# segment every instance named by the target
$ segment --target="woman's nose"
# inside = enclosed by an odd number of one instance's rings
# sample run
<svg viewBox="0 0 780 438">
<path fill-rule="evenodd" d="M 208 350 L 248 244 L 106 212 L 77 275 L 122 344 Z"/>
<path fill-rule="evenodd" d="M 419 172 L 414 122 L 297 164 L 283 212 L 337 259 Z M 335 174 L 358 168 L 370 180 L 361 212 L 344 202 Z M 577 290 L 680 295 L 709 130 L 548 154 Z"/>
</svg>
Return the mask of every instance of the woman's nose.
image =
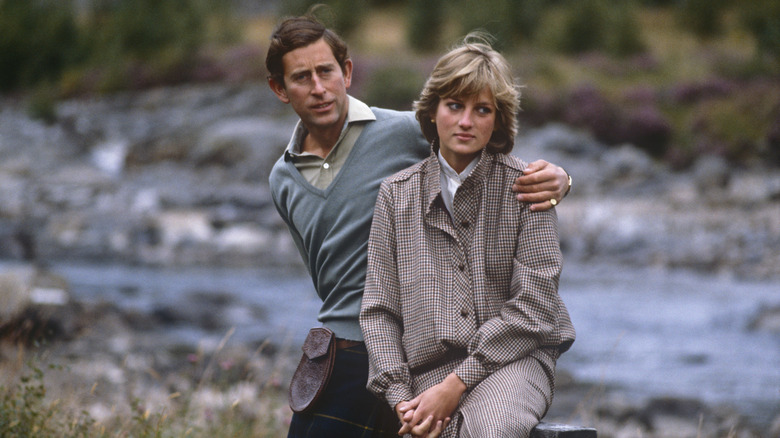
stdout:
<svg viewBox="0 0 780 438">
<path fill-rule="evenodd" d="M 471 127 L 472 125 L 471 116 L 471 112 L 469 111 L 464 111 L 461 117 L 458 122 L 459 126 L 466 128 L 467 127 Z"/>
</svg>

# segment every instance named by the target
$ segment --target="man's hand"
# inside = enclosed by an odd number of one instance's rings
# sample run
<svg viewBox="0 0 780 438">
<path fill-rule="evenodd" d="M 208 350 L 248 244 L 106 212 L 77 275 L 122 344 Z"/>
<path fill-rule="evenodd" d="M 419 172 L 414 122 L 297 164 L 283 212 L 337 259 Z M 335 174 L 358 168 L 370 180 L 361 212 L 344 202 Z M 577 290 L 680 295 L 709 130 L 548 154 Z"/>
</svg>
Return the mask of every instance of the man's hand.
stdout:
<svg viewBox="0 0 780 438">
<path fill-rule="evenodd" d="M 411 401 L 399 403 L 396 407 L 396 411 L 402 424 L 399 434 L 411 433 L 414 437 L 436 438 L 447 426 L 467 386 L 452 372 L 445 380 L 423 392 Z"/>
<path fill-rule="evenodd" d="M 527 202 L 532 204 L 530 208 L 533 211 L 544 211 L 551 208 L 563 199 L 568 192 L 569 186 L 569 177 L 563 168 L 560 167 L 543 160 L 538 160 L 529 164 L 523 172 L 523 176 L 518 177 L 514 182 L 512 190 L 518 193 L 517 199 L 522 202 Z"/>
</svg>

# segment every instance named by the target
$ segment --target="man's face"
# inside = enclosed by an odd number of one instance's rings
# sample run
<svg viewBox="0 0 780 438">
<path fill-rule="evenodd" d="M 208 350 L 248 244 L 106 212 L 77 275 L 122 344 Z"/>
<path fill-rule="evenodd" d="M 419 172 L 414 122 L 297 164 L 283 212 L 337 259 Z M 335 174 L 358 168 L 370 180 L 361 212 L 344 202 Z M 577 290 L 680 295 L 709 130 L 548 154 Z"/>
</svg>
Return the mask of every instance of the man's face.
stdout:
<svg viewBox="0 0 780 438">
<path fill-rule="evenodd" d="M 348 110 L 347 88 L 350 86 L 352 65 L 348 59 L 343 72 L 330 47 L 323 38 L 309 45 L 290 51 L 282 57 L 284 72 L 284 82 L 280 84 L 272 79 L 269 80 L 270 86 L 280 100 L 291 105 L 309 131 L 333 131 L 340 132 Z"/>
</svg>

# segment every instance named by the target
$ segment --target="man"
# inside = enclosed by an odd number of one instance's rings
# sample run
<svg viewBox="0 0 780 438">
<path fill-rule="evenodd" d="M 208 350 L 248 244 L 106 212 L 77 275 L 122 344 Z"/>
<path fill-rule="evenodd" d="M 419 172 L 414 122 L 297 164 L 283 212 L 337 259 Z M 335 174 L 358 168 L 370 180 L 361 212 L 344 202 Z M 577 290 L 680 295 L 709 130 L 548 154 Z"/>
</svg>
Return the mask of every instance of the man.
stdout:
<svg viewBox="0 0 780 438">
<path fill-rule="evenodd" d="M 412 112 L 401 112 L 368 106 L 348 95 L 353 65 L 344 41 L 310 16 L 284 20 L 273 32 L 266 62 L 269 73 L 269 85 L 280 101 L 291 105 L 300 118 L 286 151 L 273 167 L 269 180 L 275 205 L 288 227 L 313 280 L 316 291 L 323 302 L 317 319 L 336 334 L 338 348 L 332 378 L 313 410 L 293 415 L 288 437 L 336 437 L 397 436 L 398 421 L 391 410 L 366 390 L 368 360 L 359 323 L 359 314 L 366 270 L 367 246 L 374 206 L 380 184 L 383 179 L 427 157 L 431 151 Z M 534 203 L 532 210 L 545 210 L 557 204 L 568 191 L 571 180 L 562 168 L 537 160 L 514 185 L 519 201 Z"/>
</svg>

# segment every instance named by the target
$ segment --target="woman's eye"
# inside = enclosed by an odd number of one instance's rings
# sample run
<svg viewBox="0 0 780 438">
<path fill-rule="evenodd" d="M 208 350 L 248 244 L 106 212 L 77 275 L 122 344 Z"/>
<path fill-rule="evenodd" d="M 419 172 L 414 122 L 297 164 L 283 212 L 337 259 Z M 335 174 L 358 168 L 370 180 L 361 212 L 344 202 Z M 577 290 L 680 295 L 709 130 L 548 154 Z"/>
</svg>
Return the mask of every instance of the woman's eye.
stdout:
<svg viewBox="0 0 780 438">
<path fill-rule="evenodd" d="M 456 102 L 451 102 L 447 104 L 448 108 L 452 110 L 457 110 L 462 108 L 462 106 L 460 103 Z"/>
</svg>

